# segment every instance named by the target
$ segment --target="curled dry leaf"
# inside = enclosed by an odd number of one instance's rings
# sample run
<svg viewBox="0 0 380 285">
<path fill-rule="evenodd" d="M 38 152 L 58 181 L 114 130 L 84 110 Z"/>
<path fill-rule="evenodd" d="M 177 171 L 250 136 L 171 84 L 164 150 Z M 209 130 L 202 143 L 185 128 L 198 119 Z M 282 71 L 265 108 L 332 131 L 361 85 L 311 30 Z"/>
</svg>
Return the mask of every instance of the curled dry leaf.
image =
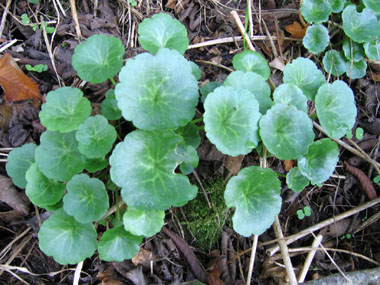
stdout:
<svg viewBox="0 0 380 285">
<path fill-rule="evenodd" d="M 371 200 L 377 197 L 377 194 L 374 187 L 372 182 L 365 173 L 361 170 L 348 164 L 347 162 L 344 162 L 347 171 L 349 172 L 357 178 L 361 186 L 365 192 L 368 198 Z"/>
<path fill-rule="evenodd" d="M 142 265 L 145 267 L 149 268 L 150 266 L 151 261 L 155 261 L 156 258 L 151 251 L 147 250 L 143 249 L 145 248 L 140 247 L 140 249 L 136 256 L 132 258 L 132 262 L 135 266 Z"/>
<path fill-rule="evenodd" d="M 21 198 L 20 194 L 19 193 L 14 186 L 11 179 L 7 177 L 0 175 L 0 200 L 4 202 L 14 209 L 26 215 L 29 213 L 29 209 L 25 203 Z"/>
<path fill-rule="evenodd" d="M 41 101 L 38 85 L 30 78 L 26 76 L 9 54 L 4 54 L 0 59 L 0 84 L 3 89 L 5 94 L 5 98 L 7 102 L 21 101 L 24 100 L 33 99 Z"/>
<path fill-rule="evenodd" d="M 306 35 L 305 34 L 307 27 L 302 27 L 302 26 L 299 22 L 295 21 L 294 20 L 293 24 L 289 25 L 286 26 L 285 29 L 287 32 L 291 34 L 291 37 L 299 39 L 304 39 L 302 38 Z"/>
</svg>

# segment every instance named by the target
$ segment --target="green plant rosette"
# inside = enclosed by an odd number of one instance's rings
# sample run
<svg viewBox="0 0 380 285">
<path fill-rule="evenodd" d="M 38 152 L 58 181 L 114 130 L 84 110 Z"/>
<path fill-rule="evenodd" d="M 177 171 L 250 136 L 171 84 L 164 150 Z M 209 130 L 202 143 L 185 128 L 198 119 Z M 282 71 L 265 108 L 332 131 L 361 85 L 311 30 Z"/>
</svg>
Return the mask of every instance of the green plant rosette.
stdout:
<svg viewBox="0 0 380 285">
<path fill-rule="evenodd" d="M 235 55 L 232 62 L 235 69 L 238 70 L 245 72 L 255 72 L 255 73 L 260 75 L 266 80 L 269 78 L 270 74 L 270 69 L 266 59 L 259 53 L 255 51 L 254 51 L 247 50 L 242 52 Z"/>
<path fill-rule="evenodd" d="M 297 109 L 306 113 L 307 113 L 308 109 L 307 103 L 307 99 L 300 88 L 293 84 L 292 84 L 285 83 L 280 85 L 274 90 L 273 95 L 273 99 L 275 104 L 280 103 L 288 105 L 292 105 L 296 107 Z"/>
<path fill-rule="evenodd" d="M 136 208 L 128 207 L 127 211 L 123 214 L 123 221 L 124 229 L 134 235 L 139 236 L 151 237 L 161 230 L 161 229 L 164 224 L 165 212 L 158 210 L 141 210 Z"/>
<path fill-rule="evenodd" d="M 300 10 L 302 14 L 302 15 L 308 23 L 312 23 L 319 24 L 319 23 L 326 22 L 331 13 L 332 12 L 330 3 L 324 0 L 304 0 L 302 3 Z"/>
<path fill-rule="evenodd" d="M 339 76 L 343 74 L 347 71 L 347 67 L 350 63 L 345 59 L 341 52 L 340 52 L 336 50 L 330 50 L 325 53 L 325 54 L 323 58 L 323 65 L 324 69 L 327 73 L 331 73 L 334 76 Z"/>
<path fill-rule="evenodd" d="M 294 191 L 295 192 L 300 192 L 310 183 L 309 179 L 304 176 L 300 171 L 298 167 L 294 167 L 287 173 L 286 178 L 286 183 L 290 189 Z"/>
<path fill-rule="evenodd" d="M 328 31 L 326 27 L 321 24 L 316 24 L 309 26 L 306 31 L 306 33 L 303 39 L 303 43 L 304 47 L 308 49 L 311 53 L 316 54 L 318 54 L 324 51 L 328 45 L 330 41 L 330 39 Z"/>
</svg>

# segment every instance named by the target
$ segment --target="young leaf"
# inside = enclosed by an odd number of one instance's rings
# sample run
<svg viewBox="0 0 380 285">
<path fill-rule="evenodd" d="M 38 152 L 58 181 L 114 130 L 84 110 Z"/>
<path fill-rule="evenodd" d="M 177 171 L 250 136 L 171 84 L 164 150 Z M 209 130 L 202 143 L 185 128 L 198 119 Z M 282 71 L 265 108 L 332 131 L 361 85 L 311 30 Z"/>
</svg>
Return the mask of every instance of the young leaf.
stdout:
<svg viewBox="0 0 380 285">
<path fill-rule="evenodd" d="M 270 98 L 270 87 L 266 82 L 263 77 L 253 72 L 248 72 L 236 71 L 231 73 L 230 73 L 224 82 L 223 86 L 231 86 L 238 89 L 246 89 L 251 92 L 259 103 L 259 109 L 261 114 L 265 114 L 267 110 L 271 108 L 272 102 Z"/>
<path fill-rule="evenodd" d="M 367 64 L 365 60 L 363 60 L 356 62 L 350 63 L 347 64 L 346 69 L 347 67 L 346 72 L 347 76 L 351 78 L 352 79 L 358 79 L 364 77 L 366 73 L 367 68 Z"/>
<path fill-rule="evenodd" d="M 117 135 L 115 128 L 109 124 L 106 118 L 100 115 L 97 115 L 92 117 L 88 117 L 83 124 L 80 125 L 76 134 L 76 138 L 78 142 L 78 147 L 80 152 L 88 158 L 100 158 L 105 156 L 111 149 L 116 139 Z"/>
<path fill-rule="evenodd" d="M 281 197 L 281 184 L 275 172 L 268 168 L 264 169 L 256 166 L 252 166 L 247 168 L 242 169 L 237 176 L 231 178 L 227 184 L 224 196 L 227 207 L 235 207 L 236 209 L 232 219 L 234 230 L 241 235 L 248 237 L 253 234 L 258 235 L 262 234 L 274 221 L 275 217 L 280 211 L 282 202 Z"/>
<path fill-rule="evenodd" d="M 298 167 L 294 167 L 287 173 L 286 178 L 286 182 L 289 188 L 295 192 L 299 192 L 303 190 L 310 182 L 309 179 L 304 176 L 303 176 Z"/>
<path fill-rule="evenodd" d="M 314 141 L 314 135 L 312 122 L 306 113 L 298 110 L 293 106 L 277 103 L 264 115 L 260 121 L 260 135 L 263 142 L 269 151 L 281 159 L 295 159 L 307 152 L 309 145 Z"/>
<path fill-rule="evenodd" d="M 298 159 L 298 167 L 301 173 L 310 180 L 313 185 L 316 185 L 322 183 L 328 179 L 332 174 L 335 169 L 337 163 L 339 158 L 339 150 L 338 145 L 329 138 L 325 138 L 314 142 L 309 148 L 308 152 L 303 156 Z"/>
<path fill-rule="evenodd" d="M 131 121 L 138 128 L 146 130 L 156 130 L 175 129 L 188 123 L 194 116 L 199 94 L 197 81 L 192 74 L 191 67 L 187 60 L 175 50 L 160 49 L 155 56 L 147 53 L 140 54 L 133 59 L 128 60 L 119 75 L 120 83 L 116 85 L 115 93 L 119 108 L 120 108 L 125 119 Z"/>
<path fill-rule="evenodd" d="M 366 7 L 370 9 L 378 15 L 380 15 L 380 2 L 377 0 L 363 0 L 364 3 Z"/>
<path fill-rule="evenodd" d="M 334 76 L 339 76 L 345 73 L 347 69 L 347 65 L 349 65 L 349 62 L 343 57 L 342 53 L 335 50 L 330 50 L 325 53 L 323 60 L 323 65 L 324 69 L 327 73 L 331 73 Z"/>
<path fill-rule="evenodd" d="M 214 90 L 223 85 L 219 82 L 215 82 L 213 81 L 206 84 L 201 87 L 200 87 L 199 91 L 201 95 L 201 100 L 204 104 L 204 102 L 208 94 L 213 92 Z"/>
<path fill-rule="evenodd" d="M 346 0 L 328 0 L 329 4 L 330 2 L 332 12 L 335 13 L 340 13 L 343 9 L 346 2 Z"/>
<path fill-rule="evenodd" d="M 300 57 L 296 59 L 291 63 L 286 65 L 283 74 L 283 83 L 292 83 L 299 87 L 303 92 L 308 99 L 313 100 L 320 86 L 325 83 L 325 79 L 321 71 L 317 67 L 314 62 L 308 59 Z"/>
<path fill-rule="evenodd" d="M 269 78 L 270 74 L 270 69 L 266 59 L 259 53 L 255 51 L 254 51 L 247 50 L 242 52 L 235 55 L 232 62 L 235 69 L 238 70 L 245 72 L 250 72 L 248 71 L 254 72 L 260 75 L 266 80 Z"/>
<path fill-rule="evenodd" d="M 103 158 L 98 158 L 90 159 L 83 156 L 84 162 L 83 160 L 84 166 L 84 167 L 88 172 L 93 173 L 94 173 L 103 169 L 107 167 L 108 165 L 108 161 Z"/>
<path fill-rule="evenodd" d="M 343 29 L 346 35 L 354 41 L 359 43 L 368 42 L 373 40 L 380 35 L 380 23 L 375 14 L 372 10 L 366 8 L 360 13 L 356 11 L 356 5 L 348 5 L 343 11 L 342 15 L 343 23 Z"/>
<path fill-rule="evenodd" d="M 280 85 L 275 89 L 273 93 L 273 97 L 274 103 L 280 103 L 288 105 L 292 105 L 296 107 L 297 109 L 306 113 L 307 113 L 308 109 L 307 104 L 307 99 L 300 88 L 293 84 L 292 84 L 285 83 Z"/>
<path fill-rule="evenodd" d="M 117 144 L 109 160 L 111 167 L 111 178 L 115 184 L 122 188 L 121 193 L 123 200 L 131 207 L 135 207 L 144 210 L 165 210 L 172 206 L 181 206 L 196 196 L 197 188 L 191 185 L 187 177 L 183 175 L 174 173 L 175 168 L 182 162 L 180 157 L 176 152 L 177 145 L 183 142 L 182 138 L 170 131 L 157 131 L 153 132 L 147 131 L 137 130 L 128 134 L 122 143 Z"/>
<path fill-rule="evenodd" d="M 146 211 L 130 207 L 128 207 L 127 211 L 124 213 L 123 218 L 124 229 L 134 235 L 139 236 L 151 237 L 152 236 L 159 232 L 164 224 L 165 212 L 160 210 L 148 210 Z"/>
<path fill-rule="evenodd" d="M 331 7 L 330 3 L 324 0 L 304 0 L 302 3 L 300 10 L 302 14 L 302 15 L 308 23 L 313 23 L 318 24 L 327 21 L 329 16 L 331 13 Z"/>
<path fill-rule="evenodd" d="M 184 25 L 180 22 L 169 15 L 161 13 L 154 15 L 149 19 L 144 19 L 144 21 L 139 24 L 138 29 L 139 38 L 138 39 L 142 47 L 146 50 L 155 55 L 160 48 L 166 48 L 174 50 L 177 50 L 180 54 L 184 54 L 189 44 L 189 41 L 187 35 L 187 31 Z"/>
<path fill-rule="evenodd" d="M 251 92 L 244 89 L 239 89 L 231 87 L 223 87 L 216 88 L 213 93 L 207 96 L 204 106 L 205 110 L 204 116 L 205 130 L 208 138 L 222 153 L 234 156 L 248 153 L 257 146 L 259 140 L 258 133 L 258 122 L 261 116 L 259 112 L 259 104 Z"/>
<path fill-rule="evenodd" d="M 118 108 L 117 101 L 115 97 L 114 89 L 109 89 L 106 93 L 105 98 L 101 104 L 101 114 L 109 120 L 117 120 L 121 118 L 122 116 L 120 109 Z"/>
<path fill-rule="evenodd" d="M 344 136 L 348 130 L 352 129 L 353 125 L 354 125 L 357 112 L 354 99 L 354 95 L 352 91 L 345 82 L 338 80 L 333 83 L 323 85 L 318 91 L 315 102 L 318 117 L 322 127 L 331 138 L 340 138 Z"/>
<path fill-rule="evenodd" d="M 49 92 L 46 98 L 46 103 L 42 105 L 41 111 L 39 115 L 41 122 L 49 131 L 70 132 L 77 129 L 91 113 L 91 103 L 87 98 L 83 97 L 83 93 L 80 89 L 69 87 L 62 87 Z"/>
<path fill-rule="evenodd" d="M 186 125 L 186 126 L 178 128 L 175 132 L 178 134 L 183 138 L 186 145 L 190 145 L 191 146 L 195 149 L 199 146 L 201 142 L 201 138 L 199 132 L 199 128 L 192 122 L 191 122 Z"/>
<path fill-rule="evenodd" d="M 64 181 L 68 181 L 76 174 L 82 171 L 84 166 L 82 160 L 82 156 L 78 149 L 78 145 L 75 136 L 75 132 L 63 133 L 48 131 L 46 131 L 41 135 L 40 140 L 41 144 L 36 149 L 35 154 L 35 158 L 38 168 L 43 174 L 49 178 L 64 182 Z"/>
<path fill-rule="evenodd" d="M 328 30 L 326 27 L 321 24 L 315 24 L 310 26 L 309 26 L 306 31 L 305 37 L 303 39 L 303 44 L 310 52 L 314 54 L 318 54 L 324 51 L 328 45 L 330 41 Z"/>
<path fill-rule="evenodd" d="M 97 234 L 93 224 L 89 223 L 84 224 L 78 222 L 72 217 L 68 215 L 61 209 L 53 213 L 42 225 L 38 235 L 40 248 L 46 255 L 51 256 L 59 263 L 63 265 L 68 264 L 75 264 L 80 262 L 94 253 L 97 247 Z"/>
<path fill-rule="evenodd" d="M 189 63 L 191 67 L 193 76 L 198 80 L 200 80 L 202 75 L 202 72 L 198 65 L 191 61 L 189 61 Z"/>
<path fill-rule="evenodd" d="M 365 53 L 369 60 L 377 61 L 380 60 L 380 43 L 378 39 L 372 40 L 374 41 L 364 43 L 364 47 Z"/>
<path fill-rule="evenodd" d="M 33 163 L 30 167 L 26 173 L 26 178 L 27 182 L 26 189 L 26 194 L 33 204 L 39 207 L 43 207 L 50 206 L 54 205 L 60 201 L 64 194 L 65 184 L 58 182 L 48 178 L 41 173 L 38 169 L 36 163 Z"/>
<path fill-rule="evenodd" d="M 8 156 L 8 160 L 6 165 L 6 169 L 7 173 L 12 179 L 13 184 L 20 188 L 25 188 L 27 183 L 25 176 L 26 172 L 29 168 L 35 161 L 35 153 L 36 145 L 32 143 L 28 143 L 18 148 L 13 149 Z"/>
<path fill-rule="evenodd" d="M 81 79 L 95 84 L 104 82 L 109 78 L 115 76 L 120 70 L 123 64 L 123 56 L 125 52 L 124 46 L 119 38 L 112 36 L 101 35 L 97 34 L 90 37 L 75 48 L 72 58 L 72 66 L 77 71 L 78 75 Z"/>
<path fill-rule="evenodd" d="M 363 60 L 365 56 L 364 50 L 362 45 L 355 42 L 347 38 L 345 38 L 343 42 L 343 46 L 342 46 L 345 57 L 350 61 L 352 60 L 355 62 L 357 62 Z"/>
<path fill-rule="evenodd" d="M 137 255 L 140 248 L 139 244 L 141 243 L 143 238 L 138 236 L 135 236 L 124 230 L 122 225 L 109 229 L 103 234 L 98 245 L 98 249 L 99 255 L 101 260 L 121 262 L 126 259 L 130 259 Z"/>
<path fill-rule="evenodd" d="M 183 162 L 181 163 L 180 168 L 181 172 L 185 175 L 187 175 L 193 172 L 194 170 L 198 165 L 199 161 L 199 157 L 195 148 L 190 145 L 182 144 L 177 147 L 176 151 L 179 156 Z"/>
<path fill-rule="evenodd" d="M 292 35 L 291 36 L 291 37 L 299 39 L 303 39 L 303 38 L 305 35 L 306 31 L 306 27 L 303 27 L 299 22 L 295 21 L 290 25 L 285 26 L 285 30 Z"/>
</svg>

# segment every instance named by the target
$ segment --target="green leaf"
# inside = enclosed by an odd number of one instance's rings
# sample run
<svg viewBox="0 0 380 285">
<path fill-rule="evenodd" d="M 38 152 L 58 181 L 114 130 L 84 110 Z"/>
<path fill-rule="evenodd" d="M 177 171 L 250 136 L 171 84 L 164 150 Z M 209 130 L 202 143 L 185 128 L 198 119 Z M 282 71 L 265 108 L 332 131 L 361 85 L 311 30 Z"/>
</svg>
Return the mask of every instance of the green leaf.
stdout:
<svg viewBox="0 0 380 285">
<path fill-rule="evenodd" d="M 303 39 L 303 44 L 310 52 L 314 54 L 318 54 L 324 51 L 328 45 L 330 41 L 329 33 L 327 28 L 321 24 L 316 24 L 309 26 L 306 31 L 306 33 Z"/>
<path fill-rule="evenodd" d="M 79 151 L 77 142 L 75 138 L 75 132 L 65 133 L 46 131 L 41 135 L 40 140 L 41 144 L 36 148 L 35 155 L 35 160 L 40 171 L 49 178 L 64 182 L 69 180 L 76 174 L 82 171 L 84 166 L 82 160 L 82 156 Z"/>
<path fill-rule="evenodd" d="M 331 73 L 334 76 L 339 76 L 345 73 L 347 69 L 347 65 L 350 63 L 343 57 L 342 53 L 335 50 L 330 50 L 325 53 L 323 60 L 323 63 L 324 69 L 327 73 Z"/>
<path fill-rule="evenodd" d="M 355 62 L 363 60 L 365 55 L 364 50 L 361 44 L 355 42 L 347 38 L 345 38 L 343 42 L 343 46 L 342 46 L 345 57 L 350 61 L 352 60 Z M 350 55 L 352 54 L 353 56 Z"/>
<path fill-rule="evenodd" d="M 186 126 L 178 128 L 175 132 L 181 136 L 184 140 L 185 144 L 192 146 L 195 150 L 199 146 L 201 142 L 201 138 L 199 132 L 199 128 L 192 122 L 191 122 L 186 125 Z"/>
<path fill-rule="evenodd" d="M 258 122 L 261 116 L 259 112 L 259 104 L 252 93 L 244 89 L 238 89 L 231 87 L 226 87 L 222 86 L 214 90 L 215 91 L 207 96 L 204 106 L 205 111 L 204 115 L 204 119 L 206 135 L 211 142 L 222 152 L 231 156 L 235 156 L 248 153 L 257 146 L 259 140 L 258 133 Z"/>
<path fill-rule="evenodd" d="M 305 215 L 302 209 L 298 209 L 296 213 L 297 213 L 297 217 L 301 220 L 305 218 Z"/>
<path fill-rule="evenodd" d="M 308 109 L 307 104 L 307 99 L 300 88 L 293 84 L 292 84 L 285 83 L 280 85 L 275 89 L 273 93 L 273 97 L 274 103 L 280 103 L 288 105 L 292 105 L 296 107 L 297 109 L 306 113 L 307 113 Z"/>
<path fill-rule="evenodd" d="M 94 173 L 103 169 L 107 167 L 108 165 L 108 161 L 103 158 L 98 158 L 90 159 L 83 156 L 84 162 L 83 160 L 84 166 L 84 167 L 88 172 L 93 173 Z"/>
<path fill-rule="evenodd" d="M 140 247 L 139 245 L 142 241 L 142 237 L 135 236 L 129 233 L 124 230 L 122 225 L 121 225 L 114 228 L 110 229 L 103 233 L 98 246 L 98 250 L 100 259 L 111 262 L 112 261 L 121 262 L 126 259 L 130 259 L 137 255 L 139 251 Z"/>
<path fill-rule="evenodd" d="M 184 145 L 179 145 L 176 150 L 177 153 L 183 162 L 181 163 L 180 168 L 181 172 L 185 175 L 187 175 L 193 172 L 194 170 L 198 165 L 199 161 L 199 157 L 195 148 L 190 145 L 182 144 Z"/>
<path fill-rule="evenodd" d="M 235 69 L 238 70 L 245 72 L 250 72 L 248 71 L 254 72 L 260 75 L 266 80 L 269 78 L 270 74 L 270 69 L 266 59 L 259 53 L 255 51 L 254 51 L 247 50 L 242 52 L 235 55 L 232 62 Z"/>
<path fill-rule="evenodd" d="M 340 13 L 343 9 L 346 2 L 346 0 L 328 0 L 329 4 L 330 2 L 332 12 L 335 13 Z"/>
<path fill-rule="evenodd" d="M 78 222 L 72 217 L 68 215 L 62 210 L 57 210 L 43 223 L 38 234 L 40 248 L 46 255 L 51 256 L 59 263 L 63 265 L 66 264 L 76 264 L 93 255 L 97 247 L 97 234 L 93 224 L 89 223 L 84 224 Z"/>
<path fill-rule="evenodd" d="M 83 97 L 83 93 L 80 89 L 69 87 L 62 87 L 49 92 L 46 98 L 46 103 L 43 104 L 39 116 L 42 124 L 50 131 L 69 132 L 77 129 L 91 113 L 91 106 L 90 102 L 87 98 Z"/>
<path fill-rule="evenodd" d="M 366 61 L 364 60 L 362 60 L 358 62 L 348 63 L 347 66 L 346 72 L 347 76 L 351 78 L 352 79 L 358 79 L 363 77 L 366 75 L 367 65 Z"/>
<path fill-rule="evenodd" d="M 193 76 L 198 80 L 200 80 L 202 75 L 202 72 L 198 65 L 191 61 L 189 61 L 189 63 L 191 67 Z"/>
<path fill-rule="evenodd" d="M 364 132 L 363 128 L 360 127 L 356 128 L 356 130 L 355 135 L 358 140 L 362 140 L 363 138 Z"/>
<path fill-rule="evenodd" d="M 139 236 L 151 237 L 161 230 L 161 229 L 164 224 L 165 212 L 158 210 L 148 210 L 146 211 L 130 207 L 128 207 L 127 211 L 124 213 L 123 218 L 124 229 L 134 235 Z"/>
<path fill-rule="evenodd" d="M 214 81 L 207 83 L 201 87 L 199 91 L 202 96 L 201 95 L 201 100 L 204 104 L 204 102 L 208 94 L 213 92 L 216 88 L 221 86 L 223 85 L 219 82 L 215 82 Z"/>
<path fill-rule="evenodd" d="M 369 60 L 377 61 L 380 60 L 380 43 L 378 39 L 376 39 L 373 41 L 364 43 L 364 47 L 365 53 Z"/>
<path fill-rule="evenodd" d="M 36 145 L 32 143 L 28 143 L 18 148 L 13 149 L 9 154 L 6 166 L 6 170 L 8 175 L 12 178 L 12 181 L 17 187 L 25 189 L 27 182 L 25 176 L 26 172 L 30 166 L 35 162 L 35 153 Z"/>
<path fill-rule="evenodd" d="M 380 2 L 377 0 L 363 0 L 364 3 L 366 7 L 370 9 L 375 13 L 378 15 L 380 15 Z"/>
<path fill-rule="evenodd" d="M 311 216 L 311 210 L 310 206 L 305 206 L 304 209 L 305 216 Z"/>
<path fill-rule="evenodd" d="M 38 4 L 39 0 L 28 0 L 28 2 L 34 4 Z"/>
<path fill-rule="evenodd" d="M 58 182 L 48 178 L 41 173 L 37 167 L 36 163 L 33 163 L 30 167 L 26 173 L 26 178 L 27 182 L 26 189 L 26 194 L 32 203 L 39 207 L 43 207 L 50 206 L 54 205 L 60 201 L 64 194 L 65 184 Z"/>
<path fill-rule="evenodd" d="M 26 13 L 23 13 L 21 16 L 22 24 L 25 25 L 29 24 L 31 22 L 30 19 Z"/>
<path fill-rule="evenodd" d="M 310 147 L 307 153 L 303 156 L 298 159 L 298 167 L 301 173 L 310 180 L 313 185 L 322 183 L 328 179 L 332 174 L 335 169 L 337 163 L 339 159 L 339 150 L 338 145 L 329 138 L 325 138 L 314 142 Z"/>
<path fill-rule="evenodd" d="M 81 79 L 95 84 L 104 82 L 109 78 L 115 76 L 120 70 L 123 64 L 123 56 L 125 52 L 125 49 L 120 39 L 113 36 L 109 36 L 96 34 L 91 36 L 84 42 L 78 45 L 75 49 L 72 58 L 72 66 L 77 71 L 78 75 Z"/>
<path fill-rule="evenodd" d="M 155 56 L 147 53 L 140 54 L 133 59 L 128 60 L 119 75 L 120 83 L 116 85 L 115 93 L 119 108 L 120 108 L 125 119 L 131 121 L 138 128 L 146 130 L 156 130 L 175 129 L 188 123 L 194 116 L 199 94 L 197 81 L 192 74 L 191 67 L 187 60 L 175 51 L 161 48 Z"/>
<path fill-rule="evenodd" d="M 26 64 L 25 66 L 28 71 L 34 71 L 40 73 L 48 70 L 48 66 L 45 64 L 38 64 L 33 66 L 29 64 Z"/>
<path fill-rule="evenodd" d="M 268 150 L 280 159 L 295 159 L 307 152 L 309 145 L 314 141 L 314 135 L 312 121 L 305 112 L 297 110 L 295 107 L 277 103 L 264 115 L 260 121 L 260 136 Z"/>
<path fill-rule="evenodd" d="M 100 219 L 107 211 L 109 207 L 109 199 L 103 182 L 96 178 L 91 178 L 85 174 L 77 174 L 66 184 L 67 193 L 63 199 L 63 208 L 67 214 L 72 215 L 79 223 L 89 223 Z"/>
<path fill-rule="evenodd" d="M 356 11 L 356 5 L 349 5 L 344 9 L 342 14 L 343 24 L 343 29 L 346 35 L 356 42 L 360 43 L 372 41 L 378 36 L 380 35 L 380 23 L 377 18 L 375 13 L 371 9 L 366 8 L 360 13 Z"/>
<path fill-rule="evenodd" d="M 309 179 L 304 176 L 303 176 L 298 167 L 294 167 L 287 173 L 286 178 L 286 182 L 289 188 L 295 192 L 299 192 L 303 190 L 310 182 Z"/>
<path fill-rule="evenodd" d="M 231 86 L 237 89 L 246 89 L 251 92 L 259 103 L 260 113 L 265 114 L 268 109 L 270 109 L 272 102 L 270 98 L 270 93 L 271 93 L 269 85 L 266 82 L 263 77 L 253 72 L 248 72 L 237 71 L 230 73 L 224 82 L 223 86 Z"/>
<path fill-rule="evenodd" d="M 139 24 L 138 29 L 139 38 L 138 39 L 140 43 L 143 48 L 151 53 L 155 54 L 161 48 L 166 48 L 174 50 L 177 50 L 180 54 L 184 54 L 189 44 L 189 41 L 187 35 L 187 31 L 184 25 L 180 22 L 169 15 L 161 13 L 154 15 L 149 19 L 145 19 Z"/>
<path fill-rule="evenodd" d="M 291 63 L 286 65 L 283 74 L 283 83 L 292 83 L 299 87 L 303 92 L 308 99 L 313 100 L 320 86 L 325 83 L 325 79 L 321 71 L 317 67 L 314 62 L 308 59 L 300 57 L 296 59 Z"/>
<path fill-rule="evenodd" d="M 332 12 L 330 3 L 324 0 L 304 0 L 302 3 L 300 10 L 303 16 L 308 23 L 313 23 L 318 24 L 327 21 L 331 13 Z"/>
<path fill-rule="evenodd" d="M 80 125 L 76 134 L 76 138 L 78 142 L 78 147 L 80 152 L 84 155 L 89 158 L 100 158 L 105 156 L 112 148 L 114 142 L 115 142 L 117 135 L 115 128 L 109 124 L 106 118 L 100 115 L 97 115 L 92 117 L 88 117 L 83 124 Z"/>
<path fill-rule="evenodd" d="M 183 143 L 183 139 L 179 136 L 170 131 L 157 131 L 153 132 L 147 131 L 137 130 L 130 133 L 125 137 L 124 141 L 116 145 L 110 158 L 111 172 L 111 178 L 115 184 L 122 188 L 121 193 L 123 199 L 128 206 L 138 208 L 144 210 L 165 210 L 172 206 L 181 206 L 196 196 L 197 188 L 189 183 L 188 178 L 183 175 L 174 173 L 175 168 L 182 162 L 181 157 L 176 153 L 177 145 Z"/>
<path fill-rule="evenodd" d="M 264 169 L 256 166 L 252 166 L 247 168 L 242 169 L 237 176 L 231 178 L 227 184 L 224 196 L 227 207 L 235 207 L 236 209 L 232 219 L 234 230 L 241 235 L 248 237 L 252 234 L 259 235 L 271 226 L 274 221 L 276 215 L 280 212 L 282 203 L 281 196 L 281 184 L 275 172 L 268 168 Z"/>
<path fill-rule="evenodd" d="M 117 101 L 115 97 L 114 89 L 109 89 L 106 93 L 105 98 L 101 104 L 101 114 L 109 120 L 117 120 L 121 118 L 122 116 L 120 109 L 118 108 Z"/>
</svg>

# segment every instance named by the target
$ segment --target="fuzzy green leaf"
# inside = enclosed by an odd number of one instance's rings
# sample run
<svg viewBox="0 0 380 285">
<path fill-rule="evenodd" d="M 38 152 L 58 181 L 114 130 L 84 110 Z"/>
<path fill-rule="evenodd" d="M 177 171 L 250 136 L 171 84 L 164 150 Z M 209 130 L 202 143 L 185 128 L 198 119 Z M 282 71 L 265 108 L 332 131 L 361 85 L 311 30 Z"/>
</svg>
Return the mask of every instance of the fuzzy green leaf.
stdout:
<svg viewBox="0 0 380 285">
<path fill-rule="evenodd" d="M 340 13 L 342 11 L 347 0 L 328 0 L 329 4 L 330 2 L 332 12 L 335 13 Z"/>
<path fill-rule="evenodd" d="M 355 62 L 363 60 L 365 56 L 364 50 L 362 45 L 351 40 L 347 38 L 345 38 L 343 42 L 343 46 L 342 46 L 345 57 L 350 61 L 352 60 Z"/>
<path fill-rule="evenodd" d="M 250 72 L 248 71 L 254 72 L 260 75 L 266 80 L 269 78 L 270 74 L 270 69 L 266 59 L 259 53 L 255 51 L 253 51 L 247 50 L 237 54 L 233 57 L 233 67 L 237 70 L 239 70 L 245 72 Z"/>
<path fill-rule="evenodd" d="M 306 33 L 303 39 L 303 44 L 310 52 L 314 54 L 318 54 L 324 51 L 328 45 L 330 41 L 329 33 L 327 28 L 321 24 L 316 24 L 309 26 L 306 31 Z"/>
<path fill-rule="evenodd" d="M 73 68 L 77 71 L 78 75 L 81 79 L 95 84 L 104 82 L 109 78 L 115 76 L 120 70 L 123 64 L 123 56 L 125 52 L 125 49 L 120 39 L 113 36 L 100 35 L 93 35 L 76 47 L 72 59 Z"/>
<path fill-rule="evenodd" d="M 288 105 L 292 105 L 296 107 L 298 110 L 303 111 L 307 114 L 308 109 L 307 104 L 307 99 L 300 88 L 293 84 L 292 84 L 285 83 L 280 85 L 275 89 L 273 93 L 273 97 L 274 103 L 280 103 Z"/>
<path fill-rule="evenodd" d="M 155 56 L 147 53 L 140 54 L 133 59 L 128 60 L 119 75 L 120 82 L 116 87 L 115 92 L 118 105 L 122 112 L 124 118 L 130 121 L 138 128 L 146 130 L 156 130 L 175 129 L 188 123 L 194 116 L 199 94 L 197 81 L 192 74 L 191 67 L 187 60 L 176 51 L 161 48 Z"/>
<path fill-rule="evenodd" d="M 299 192 L 303 190 L 310 182 L 309 179 L 304 176 L 303 176 L 298 167 L 294 167 L 287 173 L 286 178 L 286 182 L 289 188 L 295 192 Z"/>
<path fill-rule="evenodd" d="M 134 235 L 139 236 L 151 237 L 161 230 L 161 229 L 164 224 L 165 212 L 158 210 L 148 210 L 146 211 L 130 207 L 128 207 L 127 211 L 124 213 L 123 218 L 124 229 Z"/>
<path fill-rule="evenodd" d="M 346 69 L 347 67 L 346 72 L 347 76 L 351 78 L 352 79 L 357 79 L 362 78 L 366 75 L 367 65 L 366 61 L 364 60 L 363 60 L 356 62 L 350 63 L 347 64 Z"/>
<path fill-rule="evenodd" d="M 365 53 L 369 60 L 378 61 L 380 60 L 380 42 L 377 38 L 376 40 L 370 42 L 364 43 L 364 47 Z"/>
<path fill-rule="evenodd" d="M 117 101 L 115 97 L 114 89 L 110 89 L 105 93 L 105 98 L 101 104 L 101 114 L 109 120 L 117 120 L 121 118 L 122 116 L 120 109 L 118 108 Z"/>
<path fill-rule="evenodd" d="M 276 215 L 280 213 L 282 201 L 280 196 L 281 190 L 281 184 L 277 177 L 276 173 L 269 169 L 264 169 L 256 166 L 252 166 L 241 170 L 238 175 L 230 179 L 226 187 L 224 195 L 227 206 L 236 208 L 232 221 L 234 230 L 241 235 L 248 237 L 253 234 L 257 235 L 261 234 L 273 224 Z"/>
<path fill-rule="evenodd" d="M 327 21 L 331 13 L 332 12 L 330 3 L 324 0 L 304 0 L 302 3 L 300 11 L 307 22 L 312 23 L 318 24 Z"/>
<path fill-rule="evenodd" d="M 350 63 L 343 57 L 342 53 L 335 50 L 330 50 L 325 53 L 323 60 L 323 63 L 324 69 L 327 73 L 331 73 L 334 76 L 339 76 L 345 73 L 347 69 L 347 65 Z"/>
<path fill-rule="evenodd" d="M 69 132 L 77 129 L 91 113 L 91 106 L 90 102 L 87 98 L 83 97 L 83 93 L 80 89 L 69 87 L 62 87 L 49 92 L 46 98 L 46 103 L 42 105 L 39 115 L 42 124 L 50 131 Z"/>
</svg>

